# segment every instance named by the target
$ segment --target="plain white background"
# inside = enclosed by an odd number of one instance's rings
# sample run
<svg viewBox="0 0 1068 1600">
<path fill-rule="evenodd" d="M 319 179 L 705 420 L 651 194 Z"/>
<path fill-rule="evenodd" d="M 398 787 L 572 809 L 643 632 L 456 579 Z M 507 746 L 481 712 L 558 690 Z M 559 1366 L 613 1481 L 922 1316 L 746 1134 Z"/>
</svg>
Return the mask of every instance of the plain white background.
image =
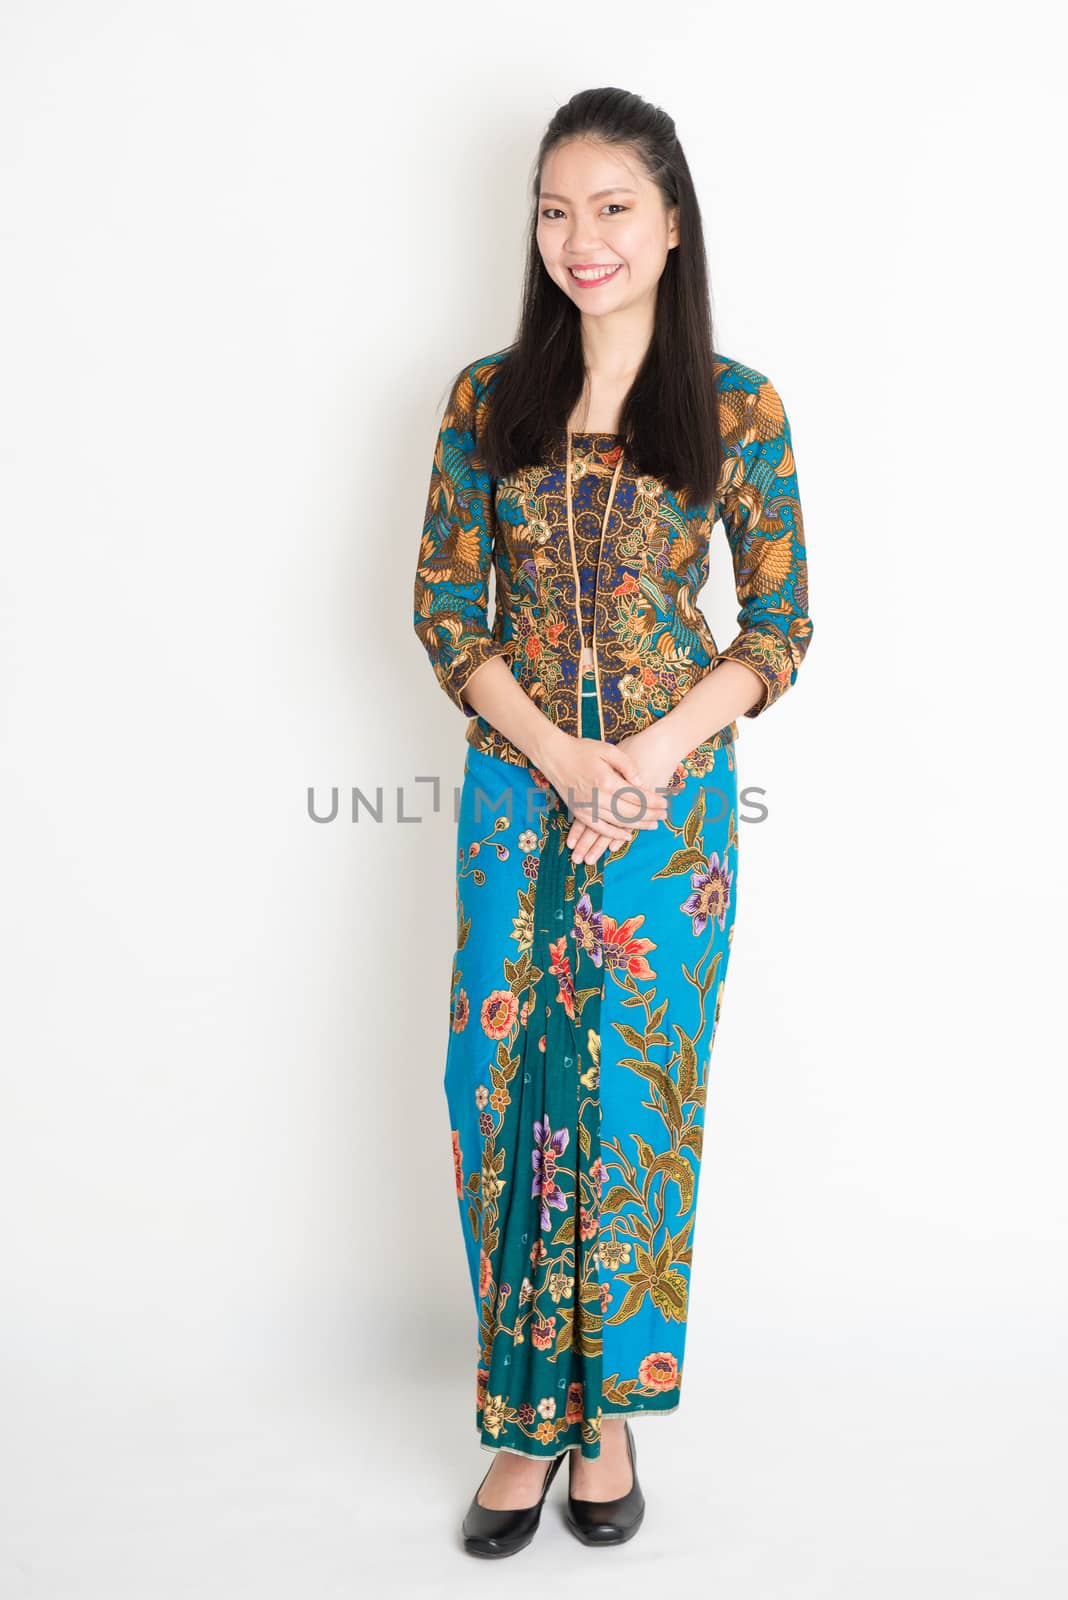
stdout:
<svg viewBox="0 0 1068 1600">
<path fill-rule="evenodd" d="M 1066 1383 L 1063 766 L 1064 590 L 1063 61 L 1046 6 L 784 4 L 357 7 L 334 3 L 12 3 L 0 19 L 0 224 L 3 795 L 1 1588 L 12 1599 L 343 1596 L 377 1581 L 406 1596 L 506 1586 L 517 1594 L 715 1590 L 733 1600 L 1063 1594 Z M 815 636 L 797 685 L 769 716 L 741 725 L 741 782 L 763 788 L 769 820 L 742 826 L 737 929 L 712 1070 L 683 1408 L 635 1427 L 647 1522 L 622 1551 L 587 1551 L 563 1527 L 558 1479 L 535 1543 L 502 1571 L 459 1550 L 458 1522 L 489 1461 L 474 1432 L 474 1330 L 442 1085 L 454 919 L 452 797 L 464 764 L 463 720 L 437 686 L 411 628 L 411 587 L 434 440 L 451 375 L 513 337 L 535 145 L 559 102 L 598 83 L 628 86 L 674 115 L 705 213 L 718 348 L 772 376 L 790 412 L 806 527 Z M 386 821 L 312 823 L 308 786 L 384 792 Z M 702 607 L 725 644 L 737 613 L 722 528 Z"/>
</svg>

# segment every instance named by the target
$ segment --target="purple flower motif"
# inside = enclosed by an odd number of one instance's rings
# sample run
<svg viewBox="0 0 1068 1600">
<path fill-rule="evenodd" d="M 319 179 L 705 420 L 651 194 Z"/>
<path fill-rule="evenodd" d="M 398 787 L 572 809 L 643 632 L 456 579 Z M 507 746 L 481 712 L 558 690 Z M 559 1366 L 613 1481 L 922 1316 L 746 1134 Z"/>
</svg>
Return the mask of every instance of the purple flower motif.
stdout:
<svg viewBox="0 0 1068 1600">
<path fill-rule="evenodd" d="M 569 1131 L 565 1128 L 551 1134 L 548 1116 L 542 1121 L 536 1121 L 534 1125 L 535 1145 L 532 1154 L 532 1164 L 535 1175 L 530 1197 L 541 1197 L 540 1227 L 547 1230 L 550 1226 L 548 1207 L 565 1211 L 567 1204 L 566 1198 L 555 1181 L 556 1160 L 563 1154 L 569 1141 Z"/>
<path fill-rule="evenodd" d="M 722 866 L 718 853 L 712 853 L 707 871 L 695 871 L 691 873 L 692 890 L 679 909 L 693 917 L 693 936 L 700 936 L 710 920 L 717 922 L 721 930 L 725 928 L 727 912 L 729 907 L 733 873 L 727 870 L 725 857 Z"/>
<path fill-rule="evenodd" d="M 593 910 L 591 898 L 588 891 L 584 891 L 576 903 L 573 926 L 571 932 L 581 948 L 586 950 L 595 966 L 601 967 L 603 963 L 603 945 L 602 912 Z"/>
</svg>

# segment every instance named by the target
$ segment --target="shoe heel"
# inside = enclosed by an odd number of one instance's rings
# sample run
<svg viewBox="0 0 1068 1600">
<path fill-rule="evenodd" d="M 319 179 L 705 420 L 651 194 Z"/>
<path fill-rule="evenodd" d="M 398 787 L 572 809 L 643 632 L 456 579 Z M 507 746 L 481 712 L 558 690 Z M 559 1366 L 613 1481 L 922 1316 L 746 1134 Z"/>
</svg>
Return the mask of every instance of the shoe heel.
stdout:
<svg viewBox="0 0 1068 1600">
<path fill-rule="evenodd" d="M 588 1545 L 619 1544 L 634 1536 L 641 1524 L 645 1513 L 645 1501 L 636 1470 L 636 1450 L 629 1422 L 624 1423 L 632 1474 L 632 1487 L 623 1495 L 608 1501 L 576 1499 L 568 1492 L 566 1520 L 570 1531 L 582 1542 Z"/>
<path fill-rule="evenodd" d="M 532 1506 L 514 1509 L 494 1509 L 480 1505 L 477 1489 L 464 1518 L 462 1530 L 464 1550 L 471 1555 L 487 1558 L 497 1558 L 515 1554 L 531 1542 L 538 1528 L 546 1495 L 566 1455 L 566 1451 L 552 1459 L 547 1469 L 540 1496 Z"/>
</svg>

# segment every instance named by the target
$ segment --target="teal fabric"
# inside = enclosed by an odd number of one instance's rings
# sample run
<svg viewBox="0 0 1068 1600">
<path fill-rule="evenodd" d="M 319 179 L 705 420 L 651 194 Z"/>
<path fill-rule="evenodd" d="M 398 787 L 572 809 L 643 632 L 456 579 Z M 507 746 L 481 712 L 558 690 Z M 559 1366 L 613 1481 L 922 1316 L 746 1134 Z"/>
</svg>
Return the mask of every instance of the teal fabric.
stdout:
<svg viewBox="0 0 1068 1600">
<path fill-rule="evenodd" d="M 676 771 L 666 820 L 592 863 L 573 864 L 565 843 L 571 820 L 558 796 L 527 769 L 473 748 L 467 752 L 458 825 L 457 945 L 452 974 L 449 1041 L 444 1082 L 451 1128 L 458 1206 L 477 1317 L 476 1426 L 483 1446 L 548 1458 L 576 1445 L 585 1456 L 598 1456 L 603 1415 L 675 1410 L 680 1399 L 709 1061 L 733 933 L 737 861 L 735 746 L 728 742 L 703 777 Z M 596 696 L 582 697 L 582 732 L 597 739 Z"/>
</svg>

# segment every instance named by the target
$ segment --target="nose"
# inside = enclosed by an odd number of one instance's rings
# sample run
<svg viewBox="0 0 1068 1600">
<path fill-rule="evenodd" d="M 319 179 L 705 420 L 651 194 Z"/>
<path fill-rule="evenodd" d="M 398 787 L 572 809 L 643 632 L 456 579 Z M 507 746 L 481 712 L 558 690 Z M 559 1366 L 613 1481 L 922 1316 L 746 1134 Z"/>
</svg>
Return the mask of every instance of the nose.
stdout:
<svg viewBox="0 0 1068 1600">
<path fill-rule="evenodd" d="M 567 240 L 567 247 L 571 254 L 578 256 L 590 253 L 600 248 L 600 237 L 599 232 L 593 222 L 583 222 L 577 220 L 574 227 Z"/>
</svg>

